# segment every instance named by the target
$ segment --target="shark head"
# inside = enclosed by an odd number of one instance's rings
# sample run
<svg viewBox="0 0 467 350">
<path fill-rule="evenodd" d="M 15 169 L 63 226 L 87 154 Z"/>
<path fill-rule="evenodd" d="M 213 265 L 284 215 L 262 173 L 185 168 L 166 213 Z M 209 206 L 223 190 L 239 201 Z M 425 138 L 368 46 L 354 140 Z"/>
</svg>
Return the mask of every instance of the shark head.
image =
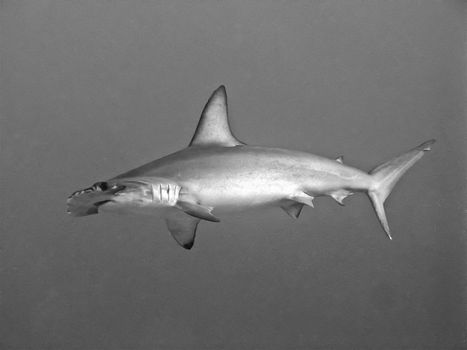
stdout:
<svg viewBox="0 0 467 350">
<path fill-rule="evenodd" d="M 142 181 L 138 181 L 130 179 L 124 179 L 120 180 L 111 180 L 104 182 L 98 182 L 90 187 L 76 191 L 69 196 L 67 202 L 67 212 L 73 216 L 84 216 L 96 214 L 102 209 L 110 211 L 132 207 L 138 208 L 146 206 L 150 206 L 156 204 L 154 200 L 152 184 Z"/>
</svg>

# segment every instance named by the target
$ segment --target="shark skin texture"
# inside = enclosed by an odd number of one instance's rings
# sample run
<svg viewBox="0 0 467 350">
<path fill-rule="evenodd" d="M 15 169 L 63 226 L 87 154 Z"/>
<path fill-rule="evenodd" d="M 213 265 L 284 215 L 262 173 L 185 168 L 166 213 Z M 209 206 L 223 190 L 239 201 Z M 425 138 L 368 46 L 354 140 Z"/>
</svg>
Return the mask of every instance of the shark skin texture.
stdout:
<svg viewBox="0 0 467 350">
<path fill-rule="evenodd" d="M 192 140 L 186 148 L 94 185 L 88 188 L 74 192 L 67 200 L 68 214 L 77 217 L 109 212 L 120 214 L 126 213 L 156 215 L 162 216 L 175 240 L 184 248 L 191 249 L 194 243 L 197 227 L 201 220 L 219 222 L 219 217 L 235 211 L 250 210 L 257 207 L 278 206 L 293 218 L 298 218 L 304 206 L 313 206 L 313 198 L 321 196 L 330 196 L 341 205 L 346 197 L 356 192 L 363 192 L 369 196 L 382 227 L 388 237 L 392 239 L 384 208 L 384 202 L 399 179 L 412 166 L 430 149 L 435 140 L 430 140 L 380 165 L 368 173 L 345 164 L 342 156 L 335 159 L 330 159 L 308 153 L 284 149 L 245 145 L 234 136 L 229 128 L 226 91 L 224 86 L 220 86 L 212 94 L 204 108 Z"/>
</svg>

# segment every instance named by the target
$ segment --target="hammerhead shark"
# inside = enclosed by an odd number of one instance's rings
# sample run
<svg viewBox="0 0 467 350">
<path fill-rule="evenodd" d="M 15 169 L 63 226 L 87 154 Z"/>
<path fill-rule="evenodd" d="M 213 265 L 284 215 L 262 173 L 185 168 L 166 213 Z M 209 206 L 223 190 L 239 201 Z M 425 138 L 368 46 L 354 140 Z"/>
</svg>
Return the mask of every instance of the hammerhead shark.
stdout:
<svg viewBox="0 0 467 350">
<path fill-rule="evenodd" d="M 236 138 L 231 131 L 228 120 L 226 87 L 220 86 L 212 94 L 204 108 L 194 135 L 186 148 L 104 181 L 98 182 L 88 188 L 74 192 L 67 201 L 69 215 L 80 217 L 105 212 L 159 215 L 165 219 L 168 228 L 175 240 L 185 249 L 192 249 L 199 220 L 219 222 L 222 214 L 259 207 L 272 206 L 280 207 L 293 218 L 298 218 L 304 205 L 313 207 L 313 198 L 321 196 L 329 196 L 342 205 L 344 198 L 356 192 L 364 192 L 369 196 L 381 225 L 388 237 L 392 239 L 384 207 L 384 202 L 402 175 L 419 160 L 436 140 L 429 140 L 411 150 L 380 165 L 368 173 L 343 163 L 342 157 L 330 159 L 308 153 L 283 149 L 247 145 Z"/>
</svg>

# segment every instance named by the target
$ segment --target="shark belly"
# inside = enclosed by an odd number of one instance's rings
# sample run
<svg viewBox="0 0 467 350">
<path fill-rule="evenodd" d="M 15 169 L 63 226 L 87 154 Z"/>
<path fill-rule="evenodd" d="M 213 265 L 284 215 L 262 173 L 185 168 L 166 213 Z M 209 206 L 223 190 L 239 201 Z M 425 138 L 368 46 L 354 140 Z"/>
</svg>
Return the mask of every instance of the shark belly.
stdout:
<svg viewBox="0 0 467 350">
<path fill-rule="evenodd" d="M 243 176 L 231 176 L 225 177 L 221 176 L 214 181 L 210 180 L 186 181 L 186 188 L 204 205 L 211 206 L 217 211 L 240 211 L 255 207 L 270 206 L 279 202 L 295 191 L 298 185 L 285 179 L 278 179 L 275 181 L 269 181 L 258 176 L 254 178 L 246 178 Z"/>
</svg>

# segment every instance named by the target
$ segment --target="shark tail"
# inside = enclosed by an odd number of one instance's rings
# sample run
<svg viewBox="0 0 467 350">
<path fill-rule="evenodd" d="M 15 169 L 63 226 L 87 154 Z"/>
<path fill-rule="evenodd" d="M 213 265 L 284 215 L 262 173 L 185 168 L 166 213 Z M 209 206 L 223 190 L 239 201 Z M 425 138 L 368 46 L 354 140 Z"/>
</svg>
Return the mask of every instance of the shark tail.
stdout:
<svg viewBox="0 0 467 350">
<path fill-rule="evenodd" d="M 431 150 L 431 145 L 436 141 L 433 139 L 423 143 L 415 148 L 380 165 L 371 171 L 370 172 L 373 180 L 368 190 L 368 195 L 372 203 L 379 220 L 384 230 L 390 239 L 392 239 L 390 230 L 386 216 L 384 206 L 384 202 L 390 194 L 395 185 L 405 172 L 415 164 L 420 159 L 421 159 L 425 152 Z"/>
</svg>

